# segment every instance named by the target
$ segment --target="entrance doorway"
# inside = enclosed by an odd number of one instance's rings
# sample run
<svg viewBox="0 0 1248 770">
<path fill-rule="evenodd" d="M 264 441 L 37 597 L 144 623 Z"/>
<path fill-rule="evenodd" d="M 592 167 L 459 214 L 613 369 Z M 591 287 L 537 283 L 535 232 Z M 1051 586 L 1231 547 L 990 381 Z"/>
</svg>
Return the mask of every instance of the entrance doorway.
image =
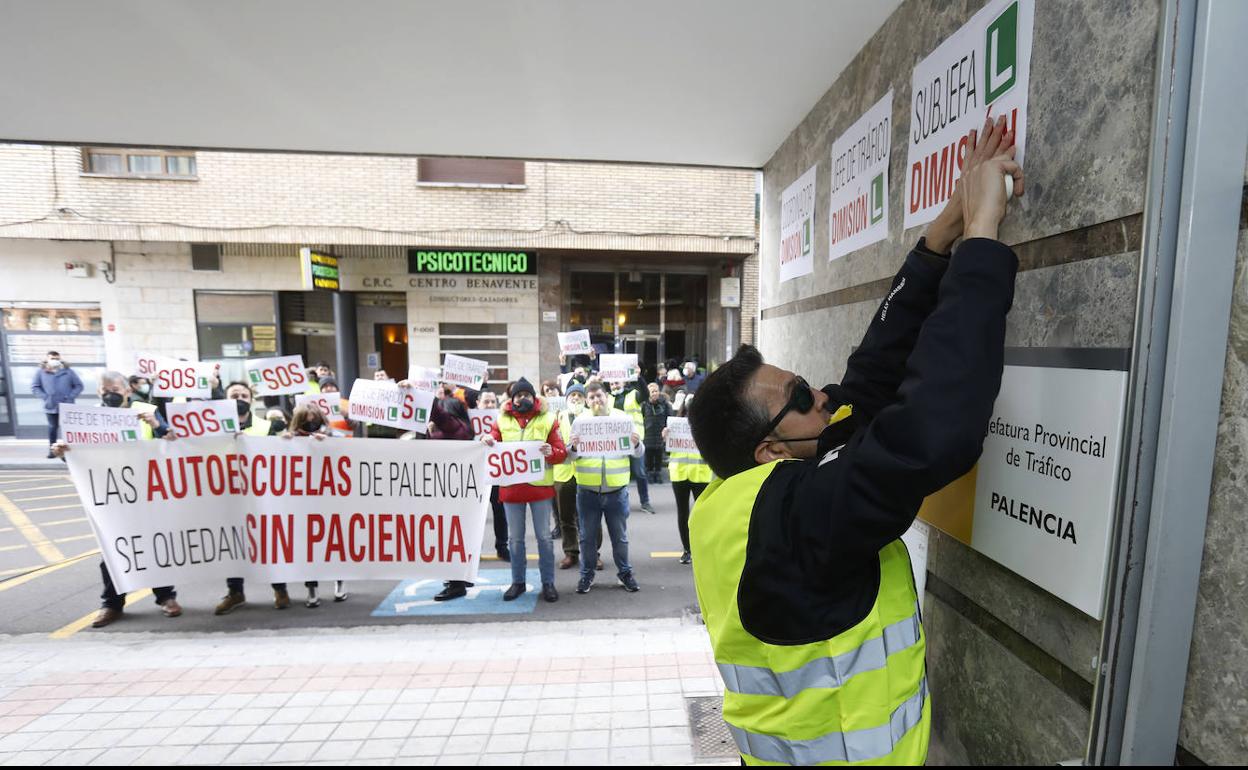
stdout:
<svg viewBox="0 0 1248 770">
<path fill-rule="evenodd" d="M 406 324 L 379 324 L 374 324 L 375 345 L 379 353 L 381 366 L 388 375 L 396 380 L 406 379 L 408 370 L 408 338 Z"/>
</svg>

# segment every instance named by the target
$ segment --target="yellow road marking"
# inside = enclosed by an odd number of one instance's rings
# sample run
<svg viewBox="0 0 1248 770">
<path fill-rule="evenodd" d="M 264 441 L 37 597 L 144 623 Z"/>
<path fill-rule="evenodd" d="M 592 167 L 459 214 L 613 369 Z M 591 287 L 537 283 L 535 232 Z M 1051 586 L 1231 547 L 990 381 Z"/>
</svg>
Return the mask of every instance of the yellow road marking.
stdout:
<svg viewBox="0 0 1248 770">
<path fill-rule="evenodd" d="M 684 552 L 668 551 L 655 551 L 650 554 L 651 558 L 678 558 L 682 556 Z"/>
<path fill-rule="evenodd" d="M 76 492 L 63 494 L 32 497 L 12 501 L 22 503 L 41 500 L 73 498 L 77 498 L 78 494 Z"/>
<path fill-rule="evenodd" d="M 30 487 L 18 489 L 8 489 L 4 490 L 6 494 L 11 494 L 20 492 L 39 491 L 43 491 L 48 489 L 65 488 L 70 488 L 74 486 L 71 482 L 66 484 L 60 484 L 48 485 L 37 487 Z"/>
<path fill-rule="evenodd" d="M 88 520 L 87 517 L 78 517 L 52 521 L 48 522 L 43 522 L 39 525 L 44 527 L 74 523 L 84 522 Z"/>
<path fill-rule="evenodd" d="M 28 573 L 0 583 L 0 593 L 76 563 L 81 560 L 100 553 L 97 548 L 69 558 L 59 563 L 45 566 L 25 568 L 17 571 Z"/>
<path fill-rule="evenodd" d="M 80 502 L 75 504 L 52 506 L 39 507 L 26 509 L 26 513 L 57 510 L 77 509 L 82 507 Z"/>
<path fill-rule="evenodd" d="M 9 521 L 35 548 L 47 563 L 51 564 L 65 560 L 65 556 L 42 532 L 21 509 L 16 506 L 6 495 L 0 492 L 0 509 L 5 515 Z"/>
<path fill-rule="evenodd" d="M 50 639 L 65 639 L 75 634 L 90 625 L 99 611 L 95 610 L 49 634 Z M 127 607 L 151 595 L 151 589 L 142 589 L 126 595 L 126 603 Z"/>
</svg>

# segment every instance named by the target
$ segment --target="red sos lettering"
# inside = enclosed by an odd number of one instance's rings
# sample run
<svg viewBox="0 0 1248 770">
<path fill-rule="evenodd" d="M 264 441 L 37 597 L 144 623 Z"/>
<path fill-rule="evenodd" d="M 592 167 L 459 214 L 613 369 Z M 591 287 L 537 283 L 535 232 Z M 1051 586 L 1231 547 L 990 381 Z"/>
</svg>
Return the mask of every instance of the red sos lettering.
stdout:
<svg viewBox="0 0 1248 770">
<path fill-rule="evenodd" d="M 494 425 L 494 420 L 492 415 L 472 415 L 471 420 L 474 435 L 479 436 L 492 432 Z"/>
<path fill-rule="evenodd" d="M 321 397 L 313 400 L 314 405 L 320 409 L 323 415 L 327 416 L 327 417 L 331 415 L 331 411 L 328 401 L 323 397 Z"/>
<path fill-rule="evenodd" d="M 137 361 L 138 374 L 150 378 L 157 370 L 157 364 L 154 359 L 146 358 L 139 358 Z"/>
<path fill-rule="evenodd" d="M 196 373 L 194 367 L 186 367 L 168 370 L 162 370 L 158 373 L 157 381 L 161 389 L 174 390 L 192 388 L 196 388 Z"/>
<path fill-rule="evenodd" d="M 182 438 L 194 436 L 199 436 L 222 432 L 220 423 L 212 413 L 206 412 L 191 412 L 176 414 L 171 417 L 170 422 L 178 436 Z"/>
<path fill-rule="evenodd" d="M 306 384 L 306 376 L 296 361 L 291 363 L 273 368 L 262 369 L 261 376 L 269 388 L 274 390 L 295 385 L 301 385 Z"/>
<path fill-rule="evenodd" d="M 528 467 L 525 449 L 514 449 L 489 455 L 487 459 L 491 476 L 496 478 L 510 476 L 516 473 L 525 471 Z"/>
</svg>

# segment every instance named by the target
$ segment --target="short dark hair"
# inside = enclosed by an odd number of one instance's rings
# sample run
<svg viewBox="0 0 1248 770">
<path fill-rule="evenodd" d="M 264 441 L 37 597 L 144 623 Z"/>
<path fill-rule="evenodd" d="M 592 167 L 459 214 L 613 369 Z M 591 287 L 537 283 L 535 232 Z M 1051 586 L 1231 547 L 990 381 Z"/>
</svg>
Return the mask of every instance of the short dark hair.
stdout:
<svg viewBox="0 0 1248 770">
<path fill-rule="evenodd" d="M 696 400 L 690 405 L 688 417 L 695 442 L 703 457 L 717 476 L 724 479 L 756 466 L 754 450 L 763 435 L 769 421 L 764 403 L 750 397 L 750 388 L 754 377 L 764 362 L 761 353 L 752 345 L 742 345 L 731 359 L 711 373 L 697 390 Z"/>
<path fill-rule="evenodd" d="M 597 391 L 607 392 L 601 381 L 596 380 L 585 385 L 586 394 Z"/>
</svg>

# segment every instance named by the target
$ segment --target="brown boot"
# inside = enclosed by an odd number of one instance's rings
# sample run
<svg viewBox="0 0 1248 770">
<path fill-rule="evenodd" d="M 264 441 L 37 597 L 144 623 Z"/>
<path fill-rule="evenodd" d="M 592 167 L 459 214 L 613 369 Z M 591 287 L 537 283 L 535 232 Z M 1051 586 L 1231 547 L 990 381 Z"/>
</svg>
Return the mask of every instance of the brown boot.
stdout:
<svg viewBox="0 0 1248 770">
<path fill-rule="evenodd" d="M 182 609 L 176 600 L 171 598 L 160 604 L 163 615 L 171 618 L 178 617 L 182 614 Z"/>
<path fill-rule="evenodd" d="M 238 607 L 245 604 L 245 595 L 240 592 L 229 592 L 219 603 L 214 610 L 214 614 L 218 616 L 228 614 Z"/>
<path fill-rule="evenodd" d="M 578 556 L 567 554 L 562 560 L 559 565 L 559 569 L 564 570 L 574 568 L 578 563 Z"/>
<path fill-rule="evenodd" d="M 101 628 L 110 624 L 119 619 L 122 615 L 122 610 L 109 607 L 101 607 L 91 624 L 93 628 Z"/>
<path fill-rule="evenodd" d="M 289 608 L 291 604 L 290 598 L 287 589 L 275 589 L 274 592 L 275 599 L 274 604 L 275 609 L 281 610 Z"/>
</svg>

